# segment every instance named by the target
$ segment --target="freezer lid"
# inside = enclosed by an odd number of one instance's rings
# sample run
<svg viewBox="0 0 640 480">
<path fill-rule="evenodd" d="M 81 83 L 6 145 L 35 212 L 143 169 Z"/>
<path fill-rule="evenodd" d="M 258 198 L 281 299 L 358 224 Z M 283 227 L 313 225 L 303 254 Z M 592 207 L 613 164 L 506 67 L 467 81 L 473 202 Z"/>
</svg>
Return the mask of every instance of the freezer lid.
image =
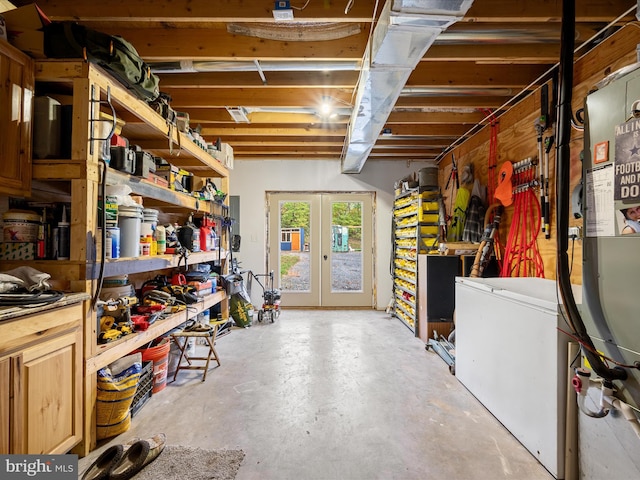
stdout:
<svg viewBox="0 0 640 480">
<path fill-rule="evenodd" d="M 488 292 L 501 297 L 551 310 L 556 312 L 558 304 L 562 303 L 556 281 L 551 279 L 521 277 L 513 278 L 480 278 L 456 277 L 456 283 L 463 286 L 479 290 Z M 582 290 L 580 285 L 572 285 L 573 294 L 577 304 L 581 304 L 582 298 Z"/>
</svg>

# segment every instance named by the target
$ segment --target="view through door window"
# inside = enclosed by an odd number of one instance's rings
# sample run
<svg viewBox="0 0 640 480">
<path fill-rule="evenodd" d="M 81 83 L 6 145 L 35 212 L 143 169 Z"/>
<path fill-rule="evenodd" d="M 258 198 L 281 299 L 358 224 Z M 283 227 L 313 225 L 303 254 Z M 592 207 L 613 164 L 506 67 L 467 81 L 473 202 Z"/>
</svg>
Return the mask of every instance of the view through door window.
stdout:
<svg viewBox="0 0 640 480">
<path fill-rule="evenodd" d="M 331 292 L 343 292 L 362 291 L 362 202 L 344 202 L 332 202 L 331 213 Z"/>
<path fill-rule="evenodd" d="M 323 251 L 330 252 L 331 270 L 331 292 L 361 292 L 363 287 L 362 270 L 362 202 L 340 202 L 331 203 L 331 225 L 323 226 L 322 240 L 331 244 L 323 247 Z M 310 255 L 318 254 L 312 240 L 310 203 L 305 201 L 286 201 L 280 203 L 280 241 L 279 245 L 280 263 L 280 289 L 284 291 L 307 292 L 311 289 Z"/>
<path fill-rule="evenodd" d="M 280 203 L 280 290 L 287 291 L 310 292 L 310 256 L 311 252 L 310 209 L 310 203 L 305 201 L 289 201 Z"/>
</svg>

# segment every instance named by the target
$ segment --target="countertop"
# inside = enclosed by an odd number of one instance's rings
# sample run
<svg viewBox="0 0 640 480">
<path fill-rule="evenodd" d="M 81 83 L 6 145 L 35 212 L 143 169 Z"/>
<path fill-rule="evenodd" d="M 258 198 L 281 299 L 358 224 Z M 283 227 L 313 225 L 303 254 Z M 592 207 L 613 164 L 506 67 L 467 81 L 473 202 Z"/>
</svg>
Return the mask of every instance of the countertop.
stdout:
<svg viewBox="0 0 640 480">
<path fill-rule="evenodd" d="M 0 322 L 19 317 L 70 305 L 89 299 L 91 297 L 86 293 L 65 293 L 61 299 L 53 303 L 27 307 L 23 306 L 14 306 L 0 307 Z"/>
</svg>

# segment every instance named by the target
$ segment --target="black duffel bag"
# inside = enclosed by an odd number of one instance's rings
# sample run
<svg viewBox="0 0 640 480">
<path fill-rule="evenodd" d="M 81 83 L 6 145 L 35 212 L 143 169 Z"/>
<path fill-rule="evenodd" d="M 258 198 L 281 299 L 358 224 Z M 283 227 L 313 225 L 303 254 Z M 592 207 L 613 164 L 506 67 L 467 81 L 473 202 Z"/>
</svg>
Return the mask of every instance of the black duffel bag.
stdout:
<svg viewBox="0 0 640 480">
<path fill-rule="evenodd" d="M 142 60 L 133 46 L 121 37 L 111 35 L 87 28 L 74 22 L 54 22 L 44 27 L 45 43 L 45 55 L 49 58 L 80 58 L 98 65 L 105 69 L 128 89 L 136 94 L 138 98 L 151 103 L 159 97 L 158 77 L 152 73 L 150 67 Z"/>
</svg>

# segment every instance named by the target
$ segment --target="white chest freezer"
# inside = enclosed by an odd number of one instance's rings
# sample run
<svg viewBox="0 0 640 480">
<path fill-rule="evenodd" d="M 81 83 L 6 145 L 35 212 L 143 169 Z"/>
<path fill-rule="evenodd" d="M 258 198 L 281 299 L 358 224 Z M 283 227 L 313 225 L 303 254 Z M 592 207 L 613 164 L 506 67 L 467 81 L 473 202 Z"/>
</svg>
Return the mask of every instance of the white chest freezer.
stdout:
<svg viewBox="0 0 640 480">
<path fill-rule="evenodd" d="M 559 297 L 555 281 L 536 278 L 476 278 L 456 277 L 456 377 L 557 479 L 564 479 L 565 419 L 569 337 L 558 331 L 558 327 L 569 330 L 559 312 Z M 573 289 L 577 304 L 581 303 L 581 288 L 577 286 Z"/>
</svg>

